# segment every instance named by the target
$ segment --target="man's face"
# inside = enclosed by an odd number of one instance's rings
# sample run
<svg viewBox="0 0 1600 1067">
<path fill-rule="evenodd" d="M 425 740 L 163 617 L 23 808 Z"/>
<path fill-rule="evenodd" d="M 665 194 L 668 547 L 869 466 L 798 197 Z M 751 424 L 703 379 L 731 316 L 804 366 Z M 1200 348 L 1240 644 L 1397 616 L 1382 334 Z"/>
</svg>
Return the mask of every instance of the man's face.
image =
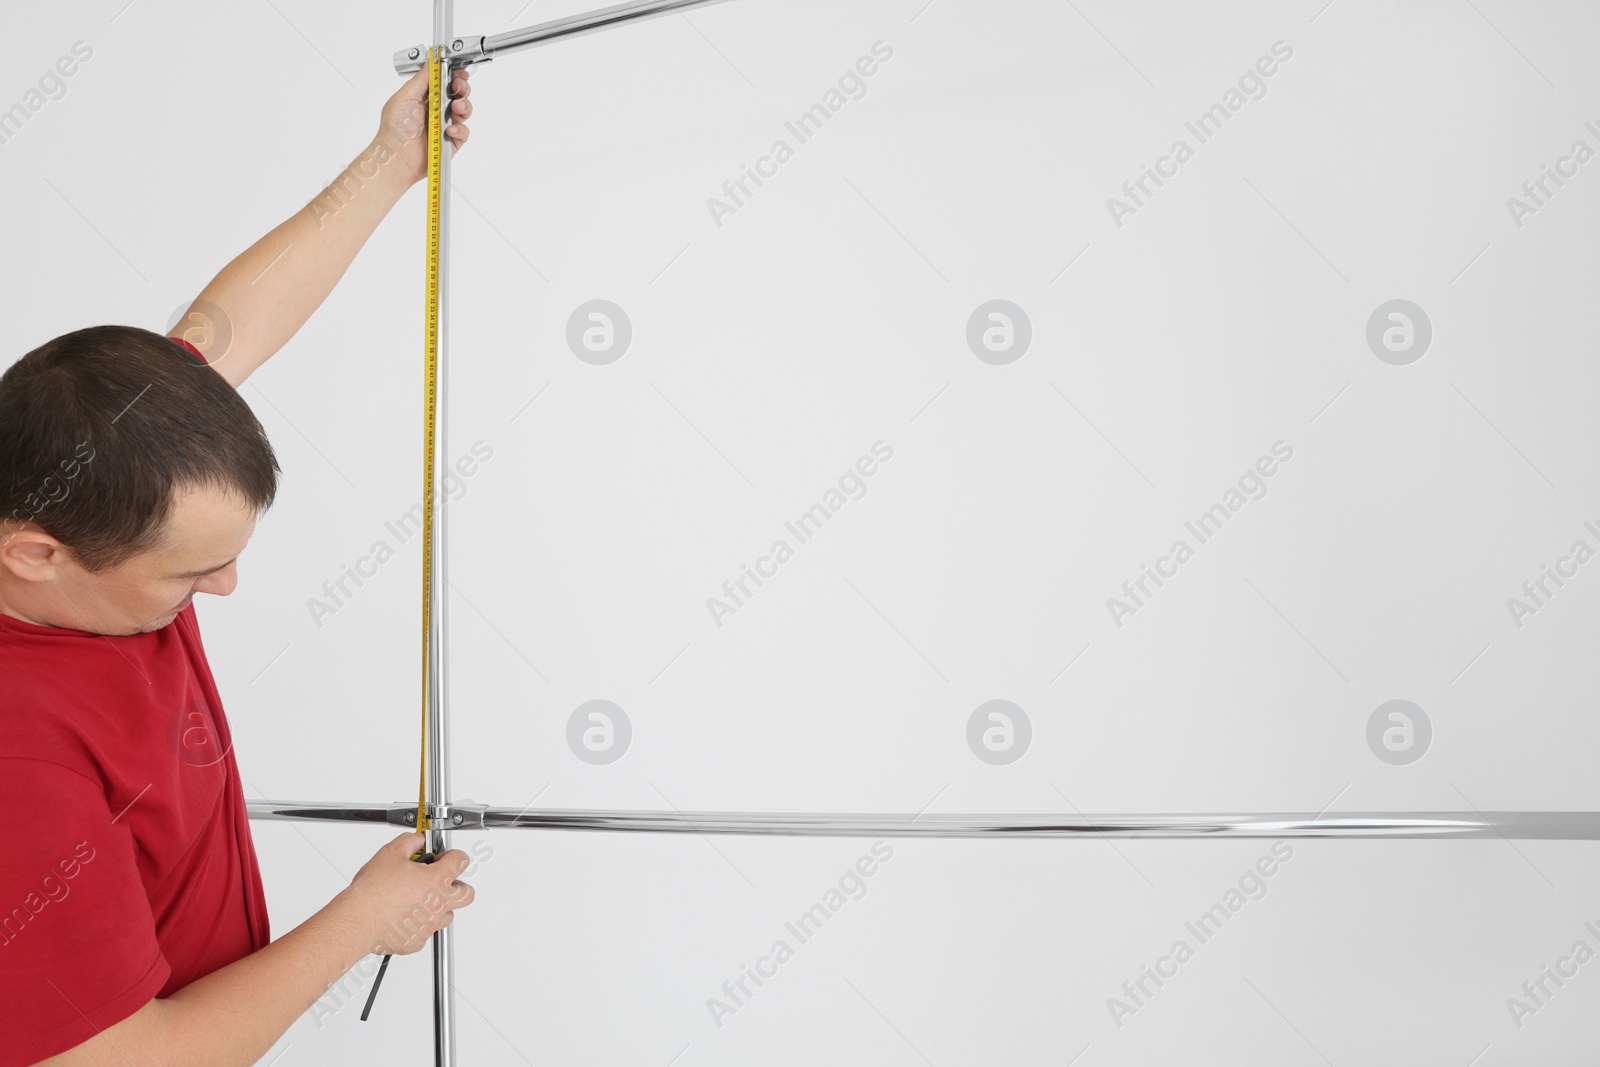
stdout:
<svg viewBox="0 0 1600 1067">
<path fill-rule="evenodd" d="M 237 557 L 246 545 L 256 525 L 256 511 L 229 494 L 210 488 L 187 488 L 176 492 L 161 541 L 147 551 L 99 573 L 88 572 L 68 557 L 57 567 L 51 581 L 57 595 L 41 590 L 58 626 L 111 635 L 124 635 L 157 630 L 171 623 L 197 593 L 229 595 L 237 584 Z"/>
</svg>

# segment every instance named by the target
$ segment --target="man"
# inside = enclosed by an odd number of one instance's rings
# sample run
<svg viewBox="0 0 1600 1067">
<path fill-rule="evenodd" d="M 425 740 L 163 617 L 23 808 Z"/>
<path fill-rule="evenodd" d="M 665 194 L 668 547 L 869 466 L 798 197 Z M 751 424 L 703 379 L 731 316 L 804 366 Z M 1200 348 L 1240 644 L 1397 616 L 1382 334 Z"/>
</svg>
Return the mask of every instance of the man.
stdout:
<svg viewBox="0 0 1600 1067">
<path fill-rule="evenodd" d="M 405 191 L 426 175 L 426 70 L 385 103 L 378 135 L 331 187 L 223 269 L 194 302 L 223 329 L 185 341 L 122 325 L 93 327 L 58 337 L 22 357 L 0 379 L 0 809 L 9 823 L 0 879 L 0 1065 L 245 1067 L 258 1061 L 301 1014 L 367 953 L 413 953 L 472 899 L 465 852 L 447 850 L 432 865 L 410 862 L 423 837 L 403 834 L 380 850 L 333 901 L 295 929 L 272 941 L 227 720 L 205 658 L 192 602 L 195 593 L 228 595 L 237 583 L 237 561 L 276 489 L 279 468 L 263 430 L 235 388 L 286 343 L 324 300 L 376 226 Z M 468 74 L 457 70 L 446 134 L 457 151 L 468 138 Z"/>
</svg>

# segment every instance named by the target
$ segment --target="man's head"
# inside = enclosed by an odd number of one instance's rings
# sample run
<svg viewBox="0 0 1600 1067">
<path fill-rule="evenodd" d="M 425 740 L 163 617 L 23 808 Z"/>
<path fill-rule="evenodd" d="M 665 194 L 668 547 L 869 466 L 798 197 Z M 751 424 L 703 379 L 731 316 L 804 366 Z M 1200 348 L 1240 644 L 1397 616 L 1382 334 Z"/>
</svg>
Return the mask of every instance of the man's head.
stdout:
<svg viewBox="0 0 1600 1067">
<path fill-rule="evenodd" d="M 237 584 L 235 560 L 252 534 L 257 516 L 273 501 L 279 469 L 266 435 L 247 404 L 217 371 L 194 363 L 174 341 L 136 326 L 97 326 L 65 334 L 25 355 L 0 376 L 0 611 L 36 624 L 114 635 L 146 632 L 170 624 L 196 591 L 225 595 Z"/>
</svg>

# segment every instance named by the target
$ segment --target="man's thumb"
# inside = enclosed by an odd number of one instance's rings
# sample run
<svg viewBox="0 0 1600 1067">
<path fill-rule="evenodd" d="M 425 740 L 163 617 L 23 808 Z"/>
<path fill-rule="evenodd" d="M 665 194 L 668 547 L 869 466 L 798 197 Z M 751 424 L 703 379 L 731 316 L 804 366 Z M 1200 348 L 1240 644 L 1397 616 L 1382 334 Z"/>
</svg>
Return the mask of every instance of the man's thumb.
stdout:
<svg viewBox="0 0 1600 1067">
<path fill-rule="evenodd" d="M 428 86 L 428 66 L 424 58 L 422 67 L 395 91 L 393 99 L 422 100 L 426 98 Z"/>
</svg>

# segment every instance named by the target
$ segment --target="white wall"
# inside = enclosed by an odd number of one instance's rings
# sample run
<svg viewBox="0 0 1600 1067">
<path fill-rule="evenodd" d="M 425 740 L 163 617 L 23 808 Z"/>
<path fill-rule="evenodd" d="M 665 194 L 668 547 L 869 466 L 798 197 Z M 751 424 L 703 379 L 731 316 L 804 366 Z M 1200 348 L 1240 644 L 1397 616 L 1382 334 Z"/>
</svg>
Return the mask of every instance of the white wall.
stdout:
<svg viewBox="0 0 1600 1067">
<path fill-rule="evenodd" d="M 454 777 L 461 797 L 515 806 L 896 812 L 1595 809 L 1598 562 L 1517 625 L 1506 601 L 1600 522 L 1591 307 L 1600 186 L 1591 162 L 1518 226 L 1506 201 L 1581 140 L 1600 150 L 1593 8 L 1545 3 L 1126 4 L 951 0 L 744 0 L 505 58 L 475 72 L 473 142 L 455 161 L 451 456 L 480 440 L 494 451 L 450 506 Z M 815 939 L 800 946 L 782 924 L 825 896 L 871 841 L 496 833 L 457 929 L 462 1063 L 760 1064 L 1577 1063 L 1599 1052 L 1600 962 L 1587 965 L 1519 1028 L 1506 1001 L 1600 923 L 1596 843 L 1309 841 L 1203 946 L 1183 927 L 1233 887 L 1272 842 L 892 841 L 893 855 Z M 427 36 L 428 4 L 108 2 L 7 8 L 3 108 L 81 39 L 95 54 L 0 152 L 7 217 L 0 326 L 7 361 L 58 333 L 104 321 L 162 327 L 226 261 L 313 197 L 366 143 L 395 78 L 390 53 Z M 277 444 L 287 478 L 228 599 L 198 606 L 251 798 L 404 801 L 417 779 L 416 541 L 318 627 L 307 604 L 419 497 L 423 192 L 402 201 L 316 317 L 244 390 Z M 429 1063 L 427 954 L 394 961 L 371 1023 L 351 1009 L 301 1019 L 274 1053 L 281 1063 Z M 257 824 L 276 933 L 325 904 L 388 832 Z M 746 605 L 716 626 L 705 604 L 880 439 L 894 456 Z M 623 706 L 634 735 L 623 759 L 595 767 L 567 748 L 568 716 L 592 698 Z M 1033 736 L 1024 758 L 996 767 L 967 748 L 972 710 L 999 697 L 1025 708 Z M 1419 704 L 1434 729 L 1425 758 L 1392 766 L 1367 747 L 1368 718 L 1392 698 Z M 612 365 L 581 362 L 566 345 L 568 316 L 594 298 L 625 309 L 633 341 Z M 1008 366 L 980 361 L 965 339 L 973 310 L 997 298 L 1025 309 L 1032 345 Z M 1366 342 L 1368 317 L 1395 298 L 1425 310 L 1432 344 L 1408 366 L 1381 361 Z M 1280 440 L 1294 453 L 1209 544 L 1183 529 Z M 880 40 L 894 54 L 805 145 L 784 128 Z M 1206 144 L 1185 128 L 1281 40 L 1293 54 Z M 582 9 L 582 3 L 460 0 L 458 31 L 492 33 Z M 1182 536 L 1197 552 L 1136 614 L 1115 624 L 1106 601 Z M 797 954 L 720 1027 L 706 1002 L 782 937 Z M 1106 1002 L 1182 937 L 1195 955 L 1119 1028 Z M 706 202 L 781 137 L 794 157 L 719 226 Z M 1106 202 L 1181 137 L 1196 151 L 1136 212 L 1115 222 Z"/>
</svg>

